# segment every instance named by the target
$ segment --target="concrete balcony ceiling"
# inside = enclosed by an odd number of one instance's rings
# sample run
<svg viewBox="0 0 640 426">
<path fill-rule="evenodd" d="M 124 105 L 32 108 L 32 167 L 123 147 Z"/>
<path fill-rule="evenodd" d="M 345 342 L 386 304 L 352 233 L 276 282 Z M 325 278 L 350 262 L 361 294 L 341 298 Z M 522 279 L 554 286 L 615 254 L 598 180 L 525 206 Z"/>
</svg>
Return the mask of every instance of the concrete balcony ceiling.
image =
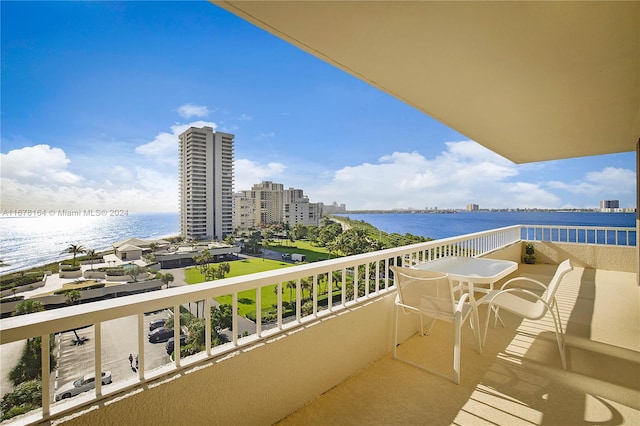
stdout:
<svg viewBox="0 0 640 426">
<path fill-rule="evenodd" d="M 640 2 L 401 2 L 379 1 L 211 1 L 217 5 L 313 55 L 392 95 L 512 161 L 519 163 L 633 151 L 640 135 Z"/>
</svg>

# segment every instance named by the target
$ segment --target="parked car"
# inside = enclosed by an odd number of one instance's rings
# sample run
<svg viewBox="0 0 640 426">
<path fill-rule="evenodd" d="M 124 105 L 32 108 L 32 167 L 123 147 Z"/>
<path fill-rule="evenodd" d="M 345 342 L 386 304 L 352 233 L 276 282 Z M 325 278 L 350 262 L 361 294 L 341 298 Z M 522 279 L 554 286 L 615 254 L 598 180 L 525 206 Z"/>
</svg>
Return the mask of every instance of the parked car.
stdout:
<svg viewBox="0 0 640 426">
<path fill-rule="evenodd" d="M 155 319 L 149 322 L 149 330 L 150 332 L 156 329 L 164 326 L 166 322 L 166 319 Z"/>
<path fill-rule="evenodd" d="M 169 338 L 173 337 L 174 331 L 170 329 L 164 327 L 160 327 L 155 329 L 148 334 L 148 341 L 151 343 L 155 343 L 166 342 Z"/>
<path fill-rule="evenodd" d="M 172 337 L 166 342 L 165 346 L 167 354 L 172 355 L 170 354 L 174 352 L 174 337 Z M 182 346 L 186 344 L 186 340 L 187 336 L 185 335 L 181 335 L 180 338 L 180 345 Z"/>
<path fill-rule="evenodd" d="M 58 392 L 55 396 L 56 401 L 58 401 L 75 396 L 81 393 L 95 388 L 95 378 L 94 374 L 88 374 L 78 378 L 74 381 L 61 386 Z M 102 377 L 102 384 L 104 385 L 112 383 L 111 371 L 105 371 L 101 373 Z"/>
</svg>

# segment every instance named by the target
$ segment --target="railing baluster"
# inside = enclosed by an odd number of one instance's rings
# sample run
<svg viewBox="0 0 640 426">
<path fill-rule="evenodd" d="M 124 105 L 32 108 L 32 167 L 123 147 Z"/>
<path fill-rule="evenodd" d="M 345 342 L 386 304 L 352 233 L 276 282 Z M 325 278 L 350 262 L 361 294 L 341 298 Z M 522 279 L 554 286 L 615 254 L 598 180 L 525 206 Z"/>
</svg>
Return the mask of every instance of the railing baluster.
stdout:
<svg viewBox="0 0 640 426">
<path fill-rule="evenodd" d="M 344 307 L 346 304 L 346 275 L 347 268 L 343 268 L 342 270 L 341 285 L 341 307 Z"/>
<path fill-rule="evenodd" d="M 318 275 L 314 274 L 312 278 L 312 287 L 313 299 L 312 297 L 313 302 L 312 313 L 314 317 L 317 316 L 318 312 Z"/>
<path fill-rule="evenodd" d="M 174 305 L 174 319 L 173 317 L 174 325 L 174 361 L 176 367 L 180 367 L 180 347 L 181 349 L 180 340 L 181 329 L 180 320 L 180 309 L 181 305 Z"/>
<path fill-rule="evenodd" d="M 144 322 L 144 313 L 138 313 L 137 317 L 138 329 L 138 352 L 139 356 L 138 363 L 139 361 L 138 374 L 139 380 L 143 381 L 145 376 L 144 373 L 145 369 L 144 342 L 145 337 Z"/>
<path fill-rule="evenodd" d="M 211 336 L 212 332 L 211 315 L 211 298 L 205 298 L 204 308 L 205 310 L 204 314 L 205 320 L 205 347 L 207 355 L 211 356 Z M 256 327 L 259 327 L 258 323 Z"/>
<path fill-rule="evenodd" d="M 101 348 L 101 323 L 97 321 L 94 325 L 94 353 L 95 393 L 97 397 L 102 396 L 102 371 Z"/>
<path fill-rule="evenodd" d="M 262 287 L 257 287 L 256 290 L 256 332 L 257 336 L 261 337 L 262 335 L 262 316 L 261 311 L 262 299 L 261 295 L 262 291 Z"/>
<path fill-rule="evenodd" d="M 283 325 L 283 321 L 282 320 L 283 316 L 282 307 L 282 293 L 283 285 L 282 287 L 282 282 L 281 280 L 278 284 L 277 306 L 277 319 L 278 329 L 282 329 Z"/>
<path fill-rule="evenodd" d="M 50 339 L 48 333 L 41 336 L 41 368 L 42 390 L 42 397 L 41 395 L 43 417 L 45 418 L 50 415 L 50 408 L 51 398 L 50 391 L 51 387 L 50 382 L 50 372 L 51 368 L 50 363 Z"/>
<path fill-rule="evenodd" d="M 232 325 L 231 329 L 232 331 L 232 336 L 233 346 L 237 346 L 238 344 L 238 292 L 232 292 Z"/>
<path fill-rule="evenodd" d="M 296 281 L 296 307 L 295 312 L 296 322 L 299 323 L 301 322 L 301 280 L 299 277 Z"/>
<path fill-rule="evenodd" d="M 364 285 L 365 289 L 364 294 L 365 292 L 365 297 L 369 297 L 370 279 L 370 265 L 368 261 L 364 266 L 365 267 L 365 271 L 364 275 L 365 277 L 365 281 Z"/>
</svg>

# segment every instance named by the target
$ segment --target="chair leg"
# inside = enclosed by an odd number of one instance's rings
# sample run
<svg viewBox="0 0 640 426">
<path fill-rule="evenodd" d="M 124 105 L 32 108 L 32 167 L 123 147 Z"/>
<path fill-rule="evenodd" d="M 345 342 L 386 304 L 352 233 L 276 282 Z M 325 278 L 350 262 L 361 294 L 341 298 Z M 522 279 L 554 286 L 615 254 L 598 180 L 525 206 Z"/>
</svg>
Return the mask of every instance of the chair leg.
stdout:
<svg viewBox="0 0 640 426">
<path fill-rule="evenodd" d="M 484 332 L 482 340 L 482 347 L 484 347 L 486 342 L 486 339 L 488 331 L 488 327 L 490 319 L 490 316 L 493 309 L 494 308 L 492 304 L 489 304 L 487 311 L 486 319 L 484 328 Z"/>
<path fill-rule="evenodd" d="M 554 322 L 556 338 L 560 355 L 562 366 L 565 371 L 567 369 L 566 364 L 566 350 L 565 346 L 564 335 L 560 318 L 559 310 L 556 302 L 555 305 L 556 313 L 553 312 L 553 309 L 550 309 Z M 557 319 L 555 318 L 557 313 Z"/>
<path fill-rule="evenodd" d="M 472 308 L 472 315 L 470 319 L 470 322 L 478 350 L 479 353 L 482 354 L 482 344 L 480 335 L 481 331 L 480 328 L 479 315 L 476 307 Z"/>
<path fill-rule="evenodd" d="M 397 304 L 395 308 L 394 327 L 394 331 L 393 354 L 393 358 L 396 359 L 397 357 L 397 347 L 398 327 L 398 313 L 399 315 L 398 309 L 399 311 Z"/>
<path fill-rule="evenodd" d="M 460 354 L 461 326 L 461 315 L 456 314 L 454 325 L 454 370 L 453 379 L 454 383 L 459 384 L 460 382 Z"/>
<path fill-rule="evenodd" d="M 437 319 L 433 318 L 431 321 L 431 326 L 430 324 L 429 328 L 426 333 L 423 334 L 423 336 L 428 335 L 430 334 L 434 326 L 437 321 Z"/>
<path fill-rule="evenodd" d="M 497 323 L 499 320 L 503 328 L 505 325 L 501 318 L 499 314 L 499 309 L 498 307 L 494 307 L 493 309 L 494 313 L 494 327 L 497 327 Z"/>
</svg>

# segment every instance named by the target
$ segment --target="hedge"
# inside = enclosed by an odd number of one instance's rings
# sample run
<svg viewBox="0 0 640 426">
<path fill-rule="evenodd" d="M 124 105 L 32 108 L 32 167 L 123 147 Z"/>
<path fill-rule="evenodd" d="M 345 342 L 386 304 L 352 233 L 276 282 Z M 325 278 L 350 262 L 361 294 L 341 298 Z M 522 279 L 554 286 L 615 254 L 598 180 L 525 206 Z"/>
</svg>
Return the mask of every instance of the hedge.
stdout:
<svg viewBox="0 0 640 426">
<path fill-rule="evenodd" d="M 26 275 L 12 275 L 3 277 L 0 281 L 0 290 L 5 290 L 20 286 L 27 285 L 35 283 L 42 281 L 44 277 L 44 273 L 40 273 L 33 275 L 32 274 Z"/>
</svg>

